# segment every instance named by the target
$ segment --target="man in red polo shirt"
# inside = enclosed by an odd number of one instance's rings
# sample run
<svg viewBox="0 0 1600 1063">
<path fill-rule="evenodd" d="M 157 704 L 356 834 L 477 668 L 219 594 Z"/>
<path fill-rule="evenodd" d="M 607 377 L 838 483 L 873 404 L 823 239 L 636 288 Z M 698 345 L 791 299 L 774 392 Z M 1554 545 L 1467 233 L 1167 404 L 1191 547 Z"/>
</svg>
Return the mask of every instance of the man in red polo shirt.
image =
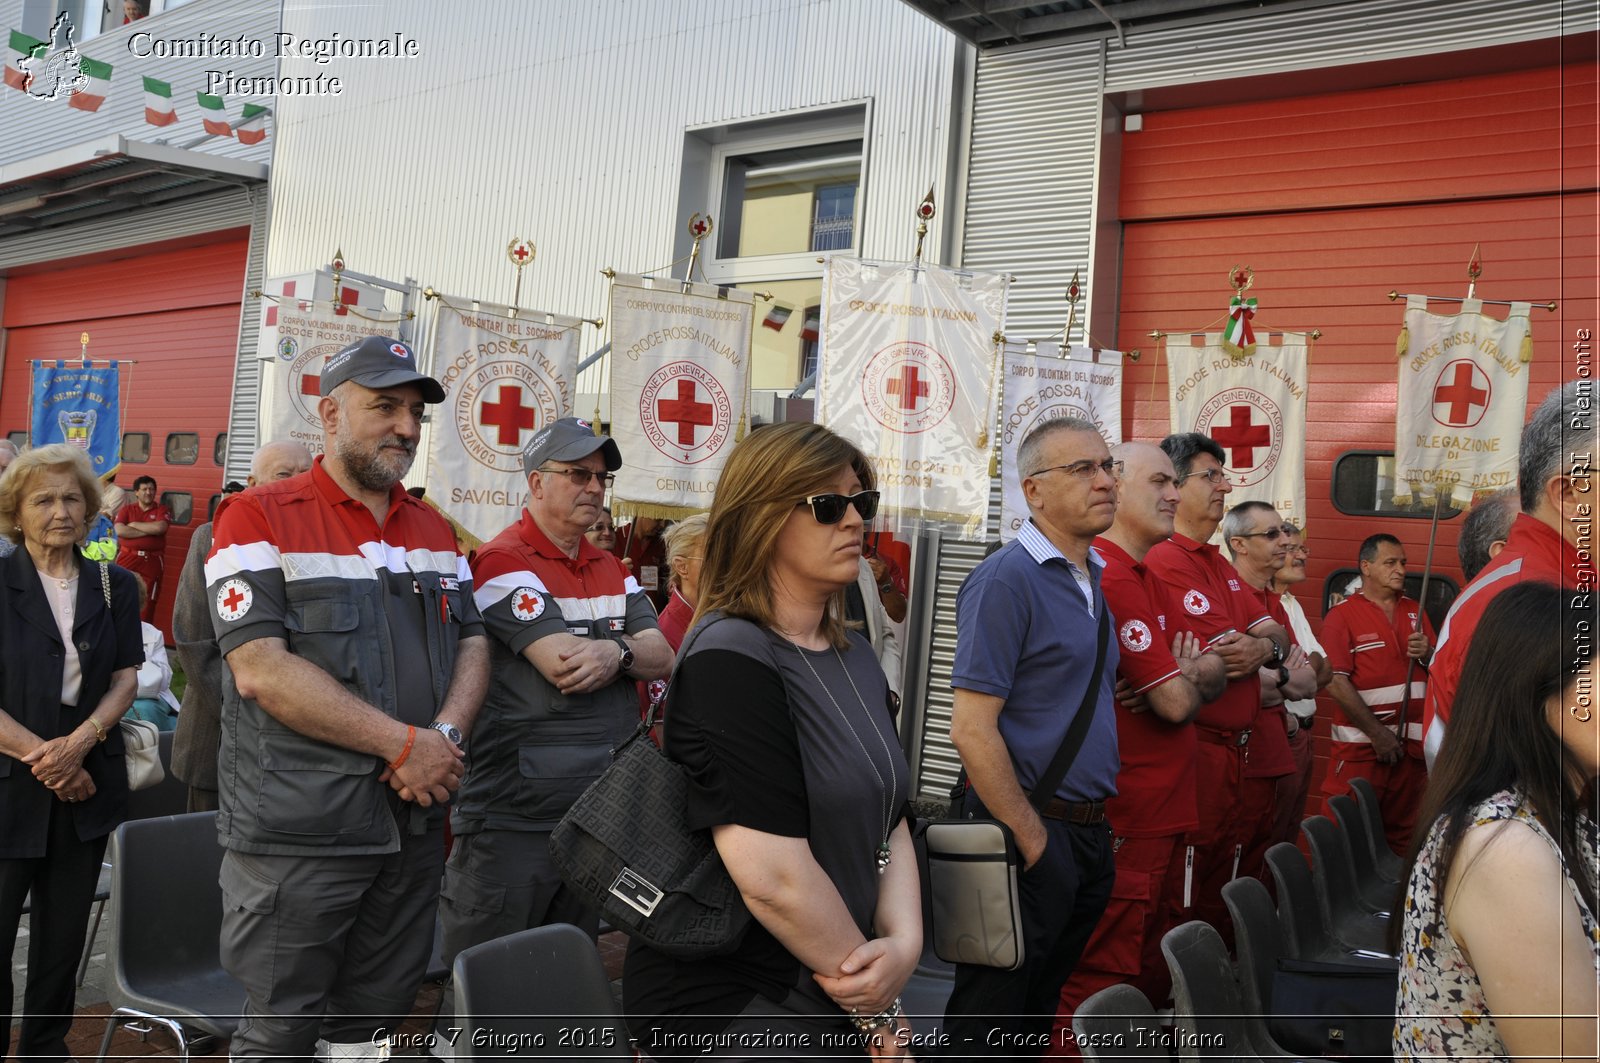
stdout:
<svg viewBox="0 0 1600 1063">
<path fill-rule="evenodd" d="M 1518 485 L 1522 512 L 1513 523 L 1506 546 L 1457 598 L 1443 624 L 1432 662 L 1424 719 L 1426 759 L 1430 767 L 1445 736 L 1451 706 L 1472 634 L 1487 605 L 1499 592 L 1523 580 L 1540 580 L 1572 590 L 1571 608 L 1593 611 L 1596 576 L 1593 557 L 1593 530 L 1598 502 L 1594 467 L 1597 449 L 1596 389 L 1593 381 L 1570 381 L 1547 395 L 1526 425 L 1520 439 Z"/>
<path fill-rule="evenodd" d="M 1377 792 L 1389 847 L 1399 853 L 1408 851 L 1419 805 L 1427 782 L 1422 756 L 1421 710 L 1427 691 L 1427 659 L 1432 649 L 1433 629 L 1417 602 L 1404 595 L 1407 562 L 1404 548 L 1394 536 L 1381 533 L 1367 537 L 1359 549 L 1361 589 L 1331 609 L 1324 620 L 1323 641 L 1335 674 L 1328 690 L 1336 705 L 1332 722 L 1330 760 L 1323 782 L 1324 814 L 1331 816 L 1326 799 L 1348 792 L 1351 778 L 1365 777 Z"/>
<path fill-rule="evenodd" d="M 124 504 L 114 517 L 115 532 L 118 538 L 117 564 L 143 577 L 149 589 L 148 600 L 140 614 L 143 621 L 153 622 L 162 584 L 166 535 L 172 516 L 169 507 L 157 501 L 157 482 L 152 476 L 142 475 L 134 481 L 133 490 L 134 500 Z"/>
<path fill-rule="evenodd" d="M 1170 973 L 1160 951 L 1160 939 L 1174 923 L 1165 903 L 1169 880 L 1181 894 L 1188 862 L 1184 834 L 1199 825 L 1195 786 L 1196 738 L 1190 722 L 1204 701 L 1221 693 L 1227 682 L 1222 657 L 1201 651 L 1198 639 L 1171 604 L 1166 586 L 1141 564 L 1149 549 L 1170 536 L 1180 495 L 1172 462 L 1159 447 L 1146 443 L 1123 443 L 1111 451 L 1123 463 L 1115 522 L 1093 544 L 1105 564 L 1101 584 L 1120 643 L 1116 718 L 1121 765 L 1116 781 L 1117 795 L 1107 801 L 1107 816 L 1113 830 L 1116 876 L 1110 901 L 1061 995 L 1057 1026 L 1068 1030 L 1076 1008 L 1093 993 L 1120 981 L 1135 985 L 1159 1006 L 1170 991 Z M 1073 1040 L 1058 1031 L 1055 1043 L 1072 1050 Z"/>
<path fill-rule="evenodd" d="M 1231 487 L 1224 469 L 1225 453 L 1215 441 L 1199 432 L 1170 435 L 1161 444 L 1177 471 L 1180 494 L 1173 536 L 1149 549 L 1144 565 L 1167 586 L 1171 597 L 1207 650 L 1223 657 L 1228 681 L 1221 695 L 1204 705 L 1196 716 L 1198 828 L 1190 834 L 1194 865 L 1191 891 L 1168 899 L 1190 917 L 1207 920 L 1227 935 L 1232 926 L 1221 898 L 1221 887 L 1238 874 L 1246 844 L 1253 839 L 1255 822 L 1248 820 L 1244 800 L 1247 747 L 1261 704 L 1259 669 L 1270 660 L 1283 661 L 1289 649 L 1288 636 L 1209 539 L 1219 526 Z"/>
<path fill-rule="evenodd" d="M 1296 643 L 1283 660 L 1271 660 L 1260 670 L 1261 704 L 1246 752 L 1245 815 L 1257 819 L 1253 836 L 1245 845 L 1239 870 L 1246 876 L 1261 876 L 1265 851 L 1274 843 L 1279 803 L 1298 791 L 1296 763 L 1290 743 L 1290 722 L 1284 701 L 1314 696 L 1317 679 L 1308 659 Z M 1223 519 L 1222 533 L 1237 572 L 1267 612 L 1287 634 L 1291 623 L 1276 594 L 1271 593 L 1271 581 L 1287 562 L 1289 539 L 1278 511 L 1266 502 L 1252 500 L 1235 505 Z"/>
<path fill-rule="evenodd" d="M 568 417 L 551 422 L 534 434 L 523 455 L 529 501 L 521 519 L 480 547 L 473 560 L 475 599 L 491 637 L 491 682 L 469 742 L 470 758 L 451 818 L 455 841 L 445 872 L 441 908 L 446 962 L 468 946 L 533 927 L 564 921 L 596 934 L 599 914 L 582 896 L 566 888 L 549 852 L 549 833 L 639 723 L 636 685 L 669 675 L 674 653 L 658 629 L 656 613 L 636 579 L 617 558 L 590 543 L 584 534 L 599 516 L 607 487 L 622 460 L 614 440 L 595 433 L 588 422 Z"/>
</svg>

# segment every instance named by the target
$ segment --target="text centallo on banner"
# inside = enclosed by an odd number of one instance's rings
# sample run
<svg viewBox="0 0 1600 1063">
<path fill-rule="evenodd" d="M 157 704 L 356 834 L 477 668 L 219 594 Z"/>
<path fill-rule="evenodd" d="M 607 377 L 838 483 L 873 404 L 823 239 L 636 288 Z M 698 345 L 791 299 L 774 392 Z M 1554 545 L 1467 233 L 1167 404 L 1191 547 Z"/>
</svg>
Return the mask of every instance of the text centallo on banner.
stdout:
<svg viewBox="0 0 1600 1063">
<path fill-rule="evenodd" d="M 866 261 L 830 255 L 824 281 L 822 345 L 817 390 L 817 420 L 856 443 L 875 464 L 884 512 L 902 523 L 917 518 L 954 524 L 963 538 L 981 538 L 989 496 L 989 465 L 995 409 L 996 337 L 1003 328 L 1009 280 L 1005 275 L 959 271 L 938 266 Z"/>
<path fill-rule="evenodd" d="M 674 518 L 710 508 L 717 480 L 747 418 L 754 292 L 698 283 L 618 274 L 613 283 L 609 318 L 612 330 L 610 363 L 611 433 L 622 453 L 623 465 L 616 475 L 613 507 L 617 514 Z"/>
<path fill-rule="evenodd" d="M 1214 439 L 1228 455 L 1223 468 L 1234 488 L 1227 501 L 1230 506 L 1246 501 L 1263 501 L 1273 506 L 1283 518 L 1304 527 L 1306 518 L 1304 472 L 1308 355 L 1304 338 L 1284 333 L 1278 346 L 1259 340 L 1252 354 L 1234 358 L 1223 349 L 1220 335 L 1206 335 L 1204 346 L 1187 346 L 1181 336 L 1167 338 L 1170 419 L 1173 432 L 1200 432 Z"/>
<path fill-rule="evenodd" d="M 1070 347 L 1070 360 L 1059 356 L 1059 345 L 1052 341 L 1037 341 L 1034 354 L 1028 353 L 1024 342 L 1006 341 L 1004 353 L 1000 430 L 1002 489 L 1001 541 L 1011 540 L 1029 516 L 1016 462 L 1020 442 L 1038 425 L 1052 419 L 1067 417 L 1094 422 L 1110 447 L 1122 442 L 1121 390 L 1122 369 L 1120 352 L 1100 350 L 1098 362 L 1090 347 Z"/>
<path fill-rule="evenodd" d="M 1530 303 L 1513 303 L 1504 322 L 1482 315 L 1482 300 L 1466 299 L 1457 315 L 1428 314 L 1425 296 L 1408 296 L 1405 317 L 1407 344 L 1399 364 L 1396 426 L 1394 500 L 1399 505 L 1411 505 L 1414 496 L 1431 503 L 1442 489 L 1453 506 L 1466 509 L 1475 494 L 1515 485 L 1520 435 L 1526 412 L 1529 369 L 1521 353 L 1528 340 Z"/>
<path fill-rule="evenodd" d="M 550 422 L 573 413 L 581 319 L 518 309 L 513 317 L 509 307 L 440 296 L 433 335 L 431 369 L 446 391 L 446 399 L 432 423 L 427 472 L 428 498 L 476 538 L 487 541 L 519 517 L 527 493 L 520 455 L 532 434 Z"/>
</svg>

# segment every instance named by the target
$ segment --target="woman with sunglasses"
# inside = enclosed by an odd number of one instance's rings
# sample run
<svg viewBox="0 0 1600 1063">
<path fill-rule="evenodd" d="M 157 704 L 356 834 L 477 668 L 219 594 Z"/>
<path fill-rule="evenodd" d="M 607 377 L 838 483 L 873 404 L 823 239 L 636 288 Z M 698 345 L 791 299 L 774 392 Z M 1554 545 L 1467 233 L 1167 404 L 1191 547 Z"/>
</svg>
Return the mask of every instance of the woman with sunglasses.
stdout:
<svg viewBox="0 0 1600 1063">
<path fill-rule="evenodd" d="M 888 709 L 888 687 L 871 646 L 842 622 L 843 589 L 857 577 L 864 525 L 878 508 L 872 468 L 858 448 L 819 425 L 789 422 L 757 431 L 735 449 L 721 477 L 707 528 L 697 613 L 672 680 L 663 748 L 690 772 L 689 824 L 707 829 L 755 920 L 729 955 L 684 962 L 632 941 L 624 973 L 625 1009 L 641 1049 L 653 1058 L 909 1058 L 909 1033 L 898 999 L 921 953 L 920 888 L 906 816 L 909 776 Z"/>
<path fill-rule="evenodd" d="M 1594 705 L 1594 612 L 1554 585 L 1529 581 L 1503 591 L 1492 600 L 1470 642 L 1446 740 L 1429 782 L 1407 878 L 1394 1049 L 1394 1059 L 1595 1060 L 1597 1055 L 1596 999 L 1600 976 L 1595 788 L 1600 771 L 1600 709 Z"/>
</svg>

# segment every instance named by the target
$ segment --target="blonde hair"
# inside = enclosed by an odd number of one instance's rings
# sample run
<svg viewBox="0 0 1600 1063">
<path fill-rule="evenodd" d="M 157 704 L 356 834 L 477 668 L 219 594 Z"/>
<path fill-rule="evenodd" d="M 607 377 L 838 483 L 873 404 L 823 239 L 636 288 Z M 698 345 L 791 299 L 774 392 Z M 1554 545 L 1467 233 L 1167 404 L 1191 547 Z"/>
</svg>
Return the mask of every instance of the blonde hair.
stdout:
<svg viewBox="0 0 1600 1063">
<path fill-rule="evenodd" d="M 27 450 L 13 461 L 0 481 L 0 531 L 14 543 L 22 544 L 23 536 L 19 526 L 19 516 L 23 500 L 39 473 L 67 471 L 75 476 L 85 501 L 85 520 L 98 511 L 101 498 L 101 486 L 83 449 L 65 443 L 57 443 Z"/>
<path fill-rule="evenodd" d="M 792 511 L 806 496 L 830 490 L 841 469 L 849 466 L 866 490 L 874 489 L 875 477 L 869 460 L 856 446 L 823 426 L 802 422 L 790 422 L 761 428 L 735 447 L 718 482 L 704 540 L 701 592 L 691 627 L 709 612 L 718 611 L 770 628 L 775 620 L 771 575 L 778 536 Z M 843 649 L 847 638 L 843 604 L 844 588 L 840 588 L 823 617 L 822 632 L 832 645 Z"/>
<path fill-rule="evenodd" d="M 665 562 L 669 572 L 669 587 L 681 587 L 681 579 L 672 562 L 686 555 L 689 550 L 703 543 L 708 520 L 708 513 L 697 513 L 670 526 L 662 536 L 665 552 Z"/>
</svg>

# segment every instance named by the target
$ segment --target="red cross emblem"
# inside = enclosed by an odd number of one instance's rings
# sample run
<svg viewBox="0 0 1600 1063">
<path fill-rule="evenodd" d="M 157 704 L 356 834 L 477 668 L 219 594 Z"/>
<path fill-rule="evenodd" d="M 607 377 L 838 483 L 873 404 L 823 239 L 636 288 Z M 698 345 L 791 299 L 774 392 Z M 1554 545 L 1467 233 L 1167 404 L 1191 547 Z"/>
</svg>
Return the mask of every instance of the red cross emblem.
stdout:
<svg viewBox="0 0 1600 1063">
<path fill-rule="evenodd" d="M 519 267 L 525 266 L 534 256 L 535 252 L 533 247 L 525 240 L 518 239 L 512 241 L 507 250 L 508 257 Z"/>
<path fill-rule="evenodd" d="M 1462 359 L 1451 363 L 1442 370 L 1436 382 L 1433 397 L 1433 419 L 1444 425 L 1452 427 L 1471 427 L 1479 422 L 1487 411 L 1492 389 L 1488 376 L 1470 359 Z M 1440 405 L 1449 407 L 1441 416 L 1439 409 Z"/>
<path fill-rule="evenodd" d="M 249 612 L 253 601 L 253 593 L 248 583 L 236 578 L 227 580 L 219 587 L 216 601 L 219 616 L 226 622 L 236 622 Z"/>
<path fill-rule="evenodd" d="M 1142 652 L 1150 647 L 1153 641 L 1151 631 L 1143 621 L 1135 619 L 1127 622 L 1118 630 L 1122 642 L 1131 652 Z"/>
<path fill-rule="evenodd" d="M 498 402 L 484 401 L 480 406 L 479 425 L 497 428 L 497 445 L 515 447 L 520 445 L 521 431 L 535 428 L 536 409 L 522 404 L 522 388 L 515 384 L 501 385 L 498 390 Z"/>
<path fill-rule="evenodd" d="M 1255 466 L 1255 449 L 1271 445 L 1271 428 L 1269 424 L 1254 424 L 1253 419 L 1254 406 L 1246 404 L 1231 406 L 1230 411 L 1230 424 L 1212 429 L 1211 436 L 1218 444 L 1229 449 L 1230 455 L 1229 467 L 1237 469 L 1249 469 Z"/>
<path fill-rule="evenodd" d="M 1183 596 L 1182 603 L 1185 609 L 1193 615 L 1204 615 L 1210 610 L 1210 604 L 1208 598 L 1197 589 L 1191 589 Z"/>
<path fill-rule="evenodd" d="M 516 588 L 510 597 L 512 615 L 519 621 L 530 622 L 538 618 L 544 610 L 544 599 L 531 587 Z"/>
<path fill-rule="evenodd" d="M 897 397 L 900 408 L 907 411 L 914 411 L 922 404 L 918 401 L 925 398 L 930 394 L 930 385 L 920 378 L 920 369 L 915 364 L 907 363 L 902 367 L 899 375 L 891 378 L 886 382 L 885 389 L 888 395 Z"/>
<path fill-rule="evenodd" d="M 679 378 L 676 382 L 676 398 L 657 400 L 657 419 L 663 424 L 677 424 L 677 441 L 680 446 L 691 447 L 695 445 L 695 430 L 696 426 L 707 427 L 713 426 L 715 409 L 710 403 L 698 401 L 696 381 L 686 378 Z"/>
</svg>

